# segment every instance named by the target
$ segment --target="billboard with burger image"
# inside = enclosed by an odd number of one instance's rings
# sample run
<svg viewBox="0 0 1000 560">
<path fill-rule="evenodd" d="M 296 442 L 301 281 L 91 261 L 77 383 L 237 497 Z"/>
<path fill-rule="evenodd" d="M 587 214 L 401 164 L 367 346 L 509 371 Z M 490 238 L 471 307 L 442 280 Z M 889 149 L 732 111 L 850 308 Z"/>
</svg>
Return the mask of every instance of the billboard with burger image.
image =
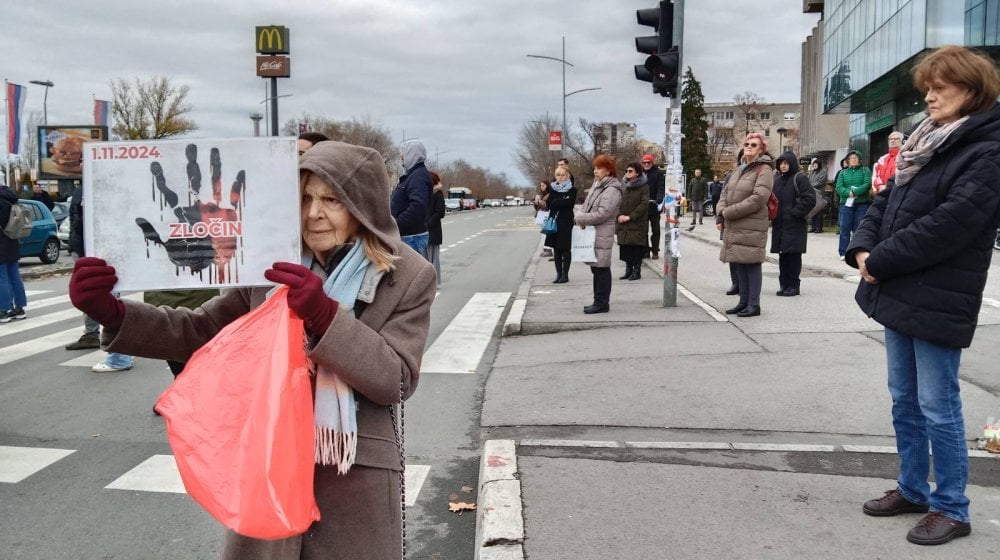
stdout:
<svg viewBox="0 0 1000 560">
<path fill-rule="evenodd" d="M 39 169 L 38 178 L 43 180 L 78 179 L 82 178 L 82 167 L 84 142 L 105 141 L 108 137 L 108 127 L 86 125 L 84 126 L 44 126 L 38 127 L 39 154 Z"/>
</svg>

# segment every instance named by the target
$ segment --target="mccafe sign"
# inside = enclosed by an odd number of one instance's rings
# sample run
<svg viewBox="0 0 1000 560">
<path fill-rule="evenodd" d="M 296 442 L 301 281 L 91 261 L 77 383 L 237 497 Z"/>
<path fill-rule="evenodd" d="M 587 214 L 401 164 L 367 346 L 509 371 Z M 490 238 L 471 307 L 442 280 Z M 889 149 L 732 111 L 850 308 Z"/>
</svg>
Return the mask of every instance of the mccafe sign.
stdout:
<svg viewBox="0 0 1000 560">
<path fill-rule="evenodd" d="M 256 56 L 256 62 L 257 70 L 256 75 L 259 77 L 264 77 L 285 78 L 290 77 L 290 58 L 282 56 Z"/>
</svg>

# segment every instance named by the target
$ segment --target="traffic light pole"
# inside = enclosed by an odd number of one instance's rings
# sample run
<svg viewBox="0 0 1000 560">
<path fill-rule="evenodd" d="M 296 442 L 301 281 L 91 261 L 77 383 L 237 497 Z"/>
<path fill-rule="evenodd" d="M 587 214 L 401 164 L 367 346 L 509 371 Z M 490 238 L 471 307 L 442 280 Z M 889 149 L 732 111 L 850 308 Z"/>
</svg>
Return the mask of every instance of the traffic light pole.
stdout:
<svg viewBox="0 0 1000 560">
<path fill-rule="evenodd" d="M 667 145 L 665 151 L 668 159 L 667 172 L 665 179 L 665 202 L 669 193 L 669 188 L 673 185 L 678 196 L 682 190 L 683 174 L 681 147 L 681 94 L 683 83 L 683 50 L 684 0 L 674 0 L 672 35 L 673 42 L 678 48 L 678 62 L 677 66 L 678 82 L 676 95 L 670 98 L 670 103 L 667 113 Z M 679 242 L 680 236 L 679 230 L 680 206 L 676 199 L 673 205 L 667 209 L 669 235 L 664 253 L 663 296 L 662 307 L 676 307 L 678 269 L 680 254 Z"/>
</svg>

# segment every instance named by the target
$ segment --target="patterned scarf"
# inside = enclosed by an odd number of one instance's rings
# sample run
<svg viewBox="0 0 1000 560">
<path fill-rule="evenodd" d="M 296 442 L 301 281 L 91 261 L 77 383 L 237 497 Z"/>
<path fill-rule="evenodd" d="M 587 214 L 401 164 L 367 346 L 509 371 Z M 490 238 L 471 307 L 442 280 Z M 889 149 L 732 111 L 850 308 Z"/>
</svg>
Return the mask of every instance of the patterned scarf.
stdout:
<svg viewBox="0 0 1000 560">
<path fill-rule="evenodd" d="M 356 459 L 357 434 L 356 402 L 352 389 L 333 370 L 310 361 L 310 370 L 316 373 L 316 389 L 314 406 L 315 422 L 315 460 L 317 464 L 336 466 L 339 474 L 346 474 Z M 357 297 L 370 262 L 363 248 L 361 241 L 355 243 L 324 282 L 324 292 L 339 303 L 340 309 L 346 310 L 353 316 Z M 312 255 L 303 255 L 303 265 L 309 268 L 312 264 Z"/>
<path fill-rule="evenodd" d="M 929 118 L 925 118 L 901 148 L 896 159 L 896 176 L 895 183 L 897 187 L 907 184 L 933 156 L 937 150 L 951 134 L 970 118 L 966 116 L 946 125 L 941 125 Z"/>
<path fill-rule="evenodd" d="M 573 187 L 571 180 L 567 180 L 562 182 L 556 181 L 551 182 L 550 188 L 556 192 L 565 193 Z"/>
</svg>

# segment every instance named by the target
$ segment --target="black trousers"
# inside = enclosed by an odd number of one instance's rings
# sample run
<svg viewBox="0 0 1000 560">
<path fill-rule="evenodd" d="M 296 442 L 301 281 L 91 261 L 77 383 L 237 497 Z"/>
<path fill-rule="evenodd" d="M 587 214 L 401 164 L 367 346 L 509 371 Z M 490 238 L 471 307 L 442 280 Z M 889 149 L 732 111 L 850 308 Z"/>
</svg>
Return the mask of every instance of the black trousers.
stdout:
<svg viewBox="0 0 1000 560">
<path fill-rule="evenodd" d="M 794 289 L 800 289 L 800 275 L 802 267 L 802 253 L 781 253 L 779 256 L 779 283 L 782 290 L 794 288 Z"/>
<path fill-rule="evenodd" d="M 823 211 L 819 211 L 821 212 L 816 213 L 811 220 L 811 229 L 815 231 L 822 231 L 823 227 L 823 221 L 824 215 Z"/>
<path fill-rule="evenodd" d="M 637 245 L 621 245 L 619 248 L 621 261 L 622 259 L 628 267 L 636 267 L 641 266 L 642 260 L 645 253 L 645 247 Z"/>
<path fill-rule="evenodd" d="M 608 305 L 610 297 L 612 280 L 612 276 L 610 267 L 596 267 L 592 266 L 591 269 L 593 277 L 593 284 L 594 304 L 602 306 Z"/>
<path fill-rule="evenodd" d="M 758 306 L 760 305 L 760 296 L 762 284 L 762 263 L 753 263 L 751 264 L 736 264 L 736 269 L 738 278 L 739 292 L 739 300 L 740 304 Z"/>
<path fill-rule="evenodd" d="M 185 363 L 171 360 L 166 360 L 167 363 L 175 379 L 182 371 L 185 366 Z"/>
</svg>

